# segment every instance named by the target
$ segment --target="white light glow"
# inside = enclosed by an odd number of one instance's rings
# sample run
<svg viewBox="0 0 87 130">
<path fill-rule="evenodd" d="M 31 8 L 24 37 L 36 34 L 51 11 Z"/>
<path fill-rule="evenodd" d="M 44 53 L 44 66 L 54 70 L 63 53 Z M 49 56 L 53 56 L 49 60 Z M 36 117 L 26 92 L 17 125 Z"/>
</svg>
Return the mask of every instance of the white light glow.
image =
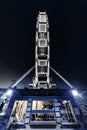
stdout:
<svg viewBox="0 0 87 130">
<path fill-rule="evenodd" d="M 6 94 L 7 96 L 11 96 L 12 94 L 12 90 L 8 90 Z"/>
<path fill-rule="evenodd" d="M 64 103 L 67 103 L 66 99 L 65 101 L 64 99 Z"/>
<path fill-rule="evenodd" d="M 77 90 L 72 90 L 73 97 L 74 96 L 78 96 L 79 95 Z"/>
</svg>

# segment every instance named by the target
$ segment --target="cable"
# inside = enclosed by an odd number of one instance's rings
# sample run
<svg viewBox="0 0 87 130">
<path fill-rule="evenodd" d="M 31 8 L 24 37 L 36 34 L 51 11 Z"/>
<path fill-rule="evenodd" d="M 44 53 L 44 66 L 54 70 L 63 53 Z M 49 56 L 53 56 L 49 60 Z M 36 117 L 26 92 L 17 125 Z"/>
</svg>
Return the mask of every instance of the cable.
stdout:
<svg viewBox="0 0 87 130">
<path fill-rule="evenodd" d="M 34 66 L 31 68 L 26 72 L 22 75 L 22 77 L 17 80 L 16 83 L 15 83 L 10 87 L 14 88 L 17 84 L 21 82 L 22 78 L 23 80 L 27 75 L 31 73 L 31 71 L 36 67 Z"/>
<path fill-rule="evenodd" d="M 65 82 L 63 83 L 65 83 L 71 88 L 73 88 L 73 86 L 61 75 L 54 69 L 50 66 L 51 70 L 59 77 Z"/>
</svg>

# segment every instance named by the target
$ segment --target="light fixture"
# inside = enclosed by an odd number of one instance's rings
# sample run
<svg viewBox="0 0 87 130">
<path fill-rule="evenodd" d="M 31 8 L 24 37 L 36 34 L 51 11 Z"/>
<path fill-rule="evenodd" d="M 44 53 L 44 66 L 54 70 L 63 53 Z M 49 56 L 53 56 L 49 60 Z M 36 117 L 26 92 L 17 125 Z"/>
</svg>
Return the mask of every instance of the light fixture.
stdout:
<svg viewBox="0 0 87 130">
<path fill-rule="evenodd" d="M 12 90 L 8 90 L 6 93 L 7 96 L 11 96 L 12 94 Z"/>
<path fill-rule="evenodd" d="M 72 90 L 73 97 L 74 96 L 78 96 L 79 94 L 77 90 Z"/>
<path fill-rule="evenodd" d="M 67 101 L 66 100 L 63 101 L 66 105 Z"/>
</svg>

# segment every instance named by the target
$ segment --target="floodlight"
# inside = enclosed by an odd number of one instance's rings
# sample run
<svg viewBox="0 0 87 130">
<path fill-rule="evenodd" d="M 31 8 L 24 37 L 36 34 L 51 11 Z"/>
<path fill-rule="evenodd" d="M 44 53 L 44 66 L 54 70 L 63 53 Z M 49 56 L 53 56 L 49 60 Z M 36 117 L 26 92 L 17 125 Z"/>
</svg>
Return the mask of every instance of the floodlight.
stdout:
<svg viewBox="0 0 87 130">
<path fill-rule="evenodd" d="M 11 96 L 12 94 L 12 90 L 8 90 L 6 94 L 7 96 Z"/>
<path fill-rule="evenodd" d="M 79 94 L 77 90 L 72 90 L 73 97 L 74 96 L 78 96 Z"/>
</svg>

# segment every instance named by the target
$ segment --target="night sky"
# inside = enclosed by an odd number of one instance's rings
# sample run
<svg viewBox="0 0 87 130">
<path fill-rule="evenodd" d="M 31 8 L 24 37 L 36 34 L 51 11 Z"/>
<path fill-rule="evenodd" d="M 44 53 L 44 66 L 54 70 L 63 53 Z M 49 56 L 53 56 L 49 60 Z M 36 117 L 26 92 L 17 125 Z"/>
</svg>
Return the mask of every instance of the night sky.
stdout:
<svg viewBox="0 0 87 130">
<path fill-rule="evenodd" d="M 35 49 L 35 41 L 36 21 L 37 15 L 39 11 L 46 11 L 48 15 L 49 19 L 50 32 L 50 36 L 51 58 L 51 66 L 55 68 L 58 71 L 69 81 L 76 87 L 87 88 L 87 1 L 85 0 L 24 0 L 26 1 L 20 0 L 1 0 L 0 3 L 0 87 L 7 87 L 25 72 L 34 65 Z"/>
</svg>

